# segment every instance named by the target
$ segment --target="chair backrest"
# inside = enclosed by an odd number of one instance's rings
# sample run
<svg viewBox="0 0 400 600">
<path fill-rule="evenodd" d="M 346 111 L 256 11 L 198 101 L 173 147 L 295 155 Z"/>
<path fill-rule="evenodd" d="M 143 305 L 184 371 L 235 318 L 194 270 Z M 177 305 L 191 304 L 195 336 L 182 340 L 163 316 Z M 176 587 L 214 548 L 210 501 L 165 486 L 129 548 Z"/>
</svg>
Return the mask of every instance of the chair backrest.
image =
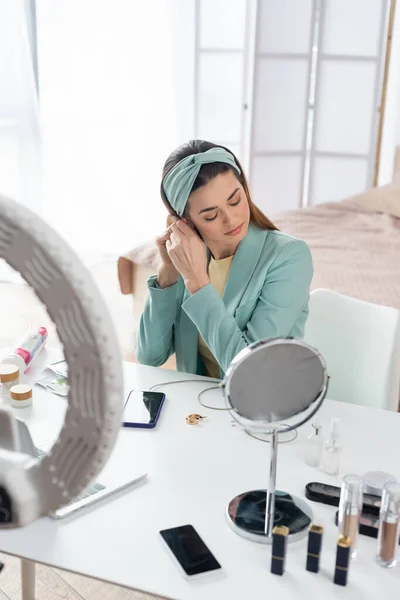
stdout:
<svg viewBox="0 0 400 600">
<path fill-rule="evenodd" d="M 400 376 L 400 312 L 394 308 L 371 304 L 325 289 L 317 289 L 310 294 L 309 315 L 306 325 L 304 338 L 306 342 L 318 349 L 326 361 L 330 379 L 327 397 L 331 399 L 398 411 Z"/>
</svg>

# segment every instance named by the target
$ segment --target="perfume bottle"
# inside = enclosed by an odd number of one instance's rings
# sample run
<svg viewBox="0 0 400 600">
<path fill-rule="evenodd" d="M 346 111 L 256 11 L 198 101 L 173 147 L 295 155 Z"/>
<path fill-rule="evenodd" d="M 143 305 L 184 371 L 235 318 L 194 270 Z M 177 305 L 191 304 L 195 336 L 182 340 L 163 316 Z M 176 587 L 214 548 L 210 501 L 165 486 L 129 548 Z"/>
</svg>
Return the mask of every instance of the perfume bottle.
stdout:
<svg viewBox="0 0 400 600">
<path fill-rule="evenodd" d="M 342 484 L 340 497 L 338 525 L 340 534 L 350 539 L 351 551 L 351 559 L 357 555 L 357 540 L 359 531 L 359 527 L 363 501 L 363 479 L 357 475 L 350 474 L 345 476 Z"/>
<path fill-rule="evenodd" d="M 317 467 L 321 464 L 321 460 L 323 444 L 322 432 L 321 427 L 318 420 L 316 419 L 311 425 L 311 429 L 306 442 L 305 459 L 306 464 L 310 466 Z"/>
<path fill-rule="evenodd" d="M 384 486 L 383 490 L 382 501 L 380 512 L 380 519 L 378 539 L 378 550 L 376 560 L 380 566 L 388 568 L 395 566 L 397 562 L 397 549 L 399 534 L 400 508 L 400 483 L 394 482 L 387 482 Z"/>
<path fill-rule="evenodd" d="M 322 468 L 326 474 L 337 476 L 340 471 L 342 450 L 342 446 L 340 442 L 339 426 L 340 420 L 336 418 L 331 421 L 329 437 L 325 442 L 322 455 Z"/>
</svg>

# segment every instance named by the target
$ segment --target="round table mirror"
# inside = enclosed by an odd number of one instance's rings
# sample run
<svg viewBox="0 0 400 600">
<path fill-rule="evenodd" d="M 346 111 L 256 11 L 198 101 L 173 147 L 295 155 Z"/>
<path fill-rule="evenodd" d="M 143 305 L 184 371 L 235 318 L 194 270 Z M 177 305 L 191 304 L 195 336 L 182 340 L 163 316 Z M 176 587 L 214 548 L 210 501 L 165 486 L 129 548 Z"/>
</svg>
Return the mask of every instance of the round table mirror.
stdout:
<svg viewBox="0 0 400 600">
<path fill-rule="evenodd" d="M 291 339 L 273 339 L 258 342 L 245 349 L 236 356 L 227 370 L 222 386 L 226 402 L 233 418 L 250 433 L 269 434 L 270 446 L 269 484 L 267 489 L 247 491 L 238 495 L 229 503 L 227 511 L 229 522 L 236 532 L 245 537 L 259 542 L 270 543 L 272 539 L 272 530 L 275 525 L 286 525 L 289 529 L 289 541 L 300 539 L 306 535 L 312 520 L 312 510 L 305 501 L 287 492 L 275 490 L 279 434 L 296 429 L 312 418 L 319 409 L 326 395 L 328 383 L 328 377 L 325 362 L 319 352 L 302 341 Z"/>
</svg>

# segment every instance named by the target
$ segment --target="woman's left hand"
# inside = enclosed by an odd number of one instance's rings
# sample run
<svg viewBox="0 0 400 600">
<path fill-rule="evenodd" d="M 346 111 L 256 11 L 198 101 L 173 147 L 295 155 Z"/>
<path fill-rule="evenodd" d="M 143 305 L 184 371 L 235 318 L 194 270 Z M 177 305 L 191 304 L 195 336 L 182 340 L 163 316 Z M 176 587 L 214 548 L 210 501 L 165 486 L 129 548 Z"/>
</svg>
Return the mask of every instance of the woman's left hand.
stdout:
<svg viewBox="0 0 400 600">
<path fill-rule="evenodd" d="M 206 247 L 204 243 L 193 229 L 182 220 L 171 224 L 171 232 L 170 239 L 166 244 L 166 248 L 169 256 L 176 269 L 181 275 L 188 290 L 192 295 L 210 282 L 207 273 L 207 258 Z"/>
</svg>

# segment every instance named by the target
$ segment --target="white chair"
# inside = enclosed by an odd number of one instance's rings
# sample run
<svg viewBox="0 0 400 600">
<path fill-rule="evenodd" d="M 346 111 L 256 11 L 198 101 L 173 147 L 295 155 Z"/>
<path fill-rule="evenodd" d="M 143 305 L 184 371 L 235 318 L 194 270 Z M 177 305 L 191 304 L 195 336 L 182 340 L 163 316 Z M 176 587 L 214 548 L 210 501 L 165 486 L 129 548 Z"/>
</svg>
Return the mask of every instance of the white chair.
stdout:
<svg viewBox="0 0 400 600">
<path fill-rule="evenodd" d="M 327 397 L 331 399 L 374 407 L 397 411 L 399 402 L 400 368 L 400 312 L 393 308 L 368 303 L 325 289 L 318 289 L 311 293 L 309 307 L 310 311 L 305 330 L 304 340 L 319 350 L 326 361 L 330 379 Z"/>
</svg>

